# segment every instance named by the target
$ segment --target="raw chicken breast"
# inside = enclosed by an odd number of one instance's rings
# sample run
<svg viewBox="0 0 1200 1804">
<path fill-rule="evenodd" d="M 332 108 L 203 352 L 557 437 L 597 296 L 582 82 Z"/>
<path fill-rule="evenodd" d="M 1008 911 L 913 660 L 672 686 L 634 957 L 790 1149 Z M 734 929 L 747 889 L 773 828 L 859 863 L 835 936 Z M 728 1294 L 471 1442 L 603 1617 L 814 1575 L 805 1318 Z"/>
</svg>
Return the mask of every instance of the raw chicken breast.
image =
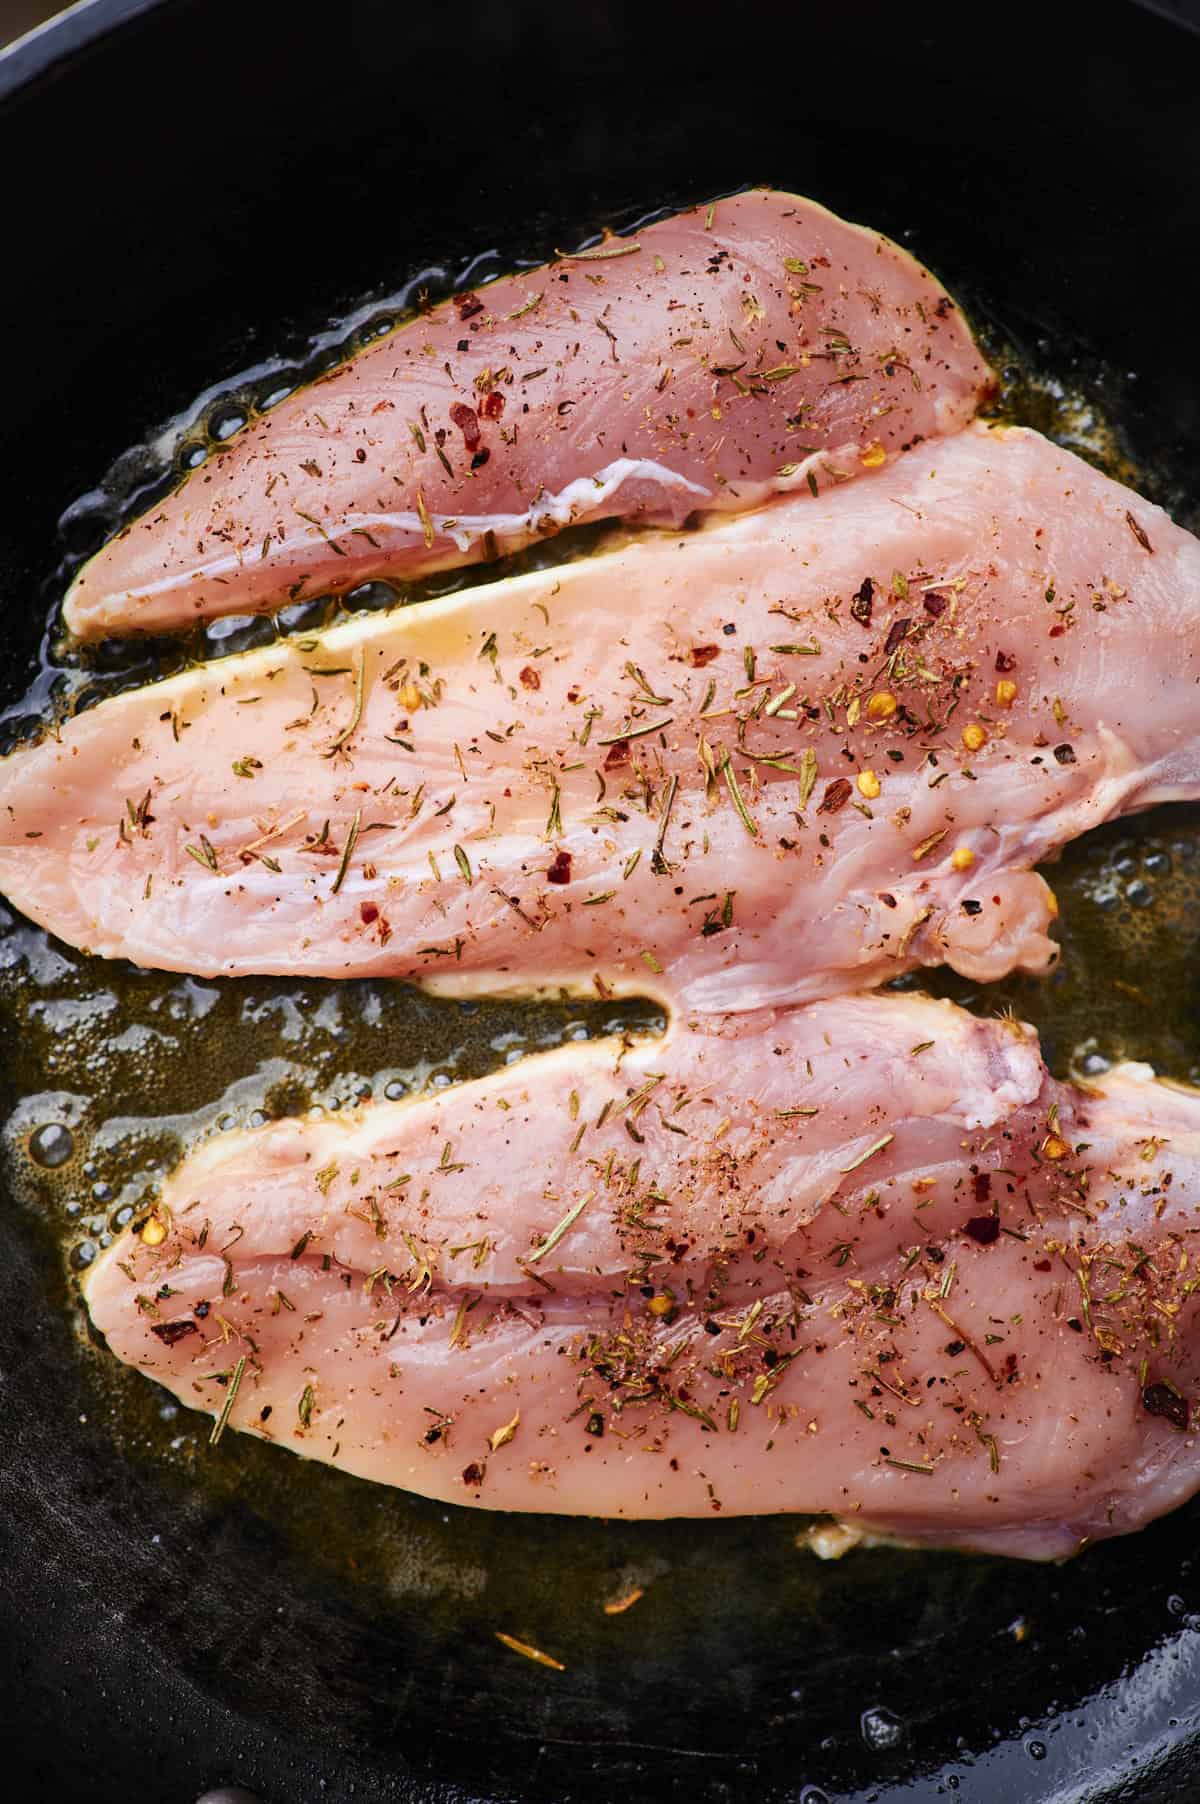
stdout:
<svg viewBox="0 0 1200 1804">
<path fill-rule="evenodd" d="M 66 623 L 81 637 L 174 627 L 218 615 L 259 611 L 382 576 L 408 576 L 499 555 L 574 522 L 615 517 L 678 523 L 696 510 L 742 511 L 779 489 L 828 484 L 924 439 L 962 427 L 994 381 L 958 312 L 933 277 L 895 244 L 796 196 L 758 190 L 666 219 L 631 237 L 495 283 L 424 313 L 265 414 L 88 562 L 66 597 Z"/>
<path fill-rule="evenodd" d="M 653 537 L 605 557 L 526 577 L 210 665 L 97 706 L 0 769 L 0 889 L 61 938 L 95 952 L 191 973 L 391 974 L 467 991 L 566 987 L 659 990 L 693 1013 L 754 1009 L 876 983 L 914 965 L 947 961 L 977 980 L 1050 963 L 1053 896 L 1029 867 L 1100 821 L 1156 801 L 1200 794 L 1196 702 L 1200 665 L 1200 545 L 1155 508 L 1033 432 L 974 427 L 813 500 L 806 494 L 693 534 Z"/>
<path fill-rule="evenodd" d="M 919 998 L 853 998 L 673 1032 L 664 1043 L 573 1045 L 437 1097 L 212 1140 L 169 1179 L 157 1212 L 103 1256 L 85 1282 L 89 1310 L 113 1349 L 193 1405 L 308 1456 L 433 1496 L 498 1508 L 632 1516 L 822 1510 L 869 1532 L 1048 1559 L 1143 1524 L 1189 1495 L 1200 1479 L 1190 1401 L 1198 1374 L 1193 1274 L 1200 1209 L 1200 1097 L 1151 1084 L 1145 1067 L 1125 1067 L 1084 1091 L 1051 1080 L 1029 1030 Z"/>
</svg>

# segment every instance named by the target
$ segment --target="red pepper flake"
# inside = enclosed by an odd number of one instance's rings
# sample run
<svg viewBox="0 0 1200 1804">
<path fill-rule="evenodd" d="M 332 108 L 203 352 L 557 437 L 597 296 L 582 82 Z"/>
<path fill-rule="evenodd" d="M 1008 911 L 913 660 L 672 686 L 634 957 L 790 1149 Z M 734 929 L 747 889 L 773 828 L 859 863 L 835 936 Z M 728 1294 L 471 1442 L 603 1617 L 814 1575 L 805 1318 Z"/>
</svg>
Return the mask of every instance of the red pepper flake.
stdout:
<svg viewBox="0 0 1200 1804">
<path fill-rule="evenodd" d="M 933 313 L 940 319 L 945 319 L 953 309 L 954 303 L 948 295 L 944 295 L 934 304 Z"/>
<path fill-rule="evenodd" d="M 981 1204 L 989 1199 L 991 1188 L 991 1174 L 986 1172 L 977 1172 L 972 1175 L 975 1201 Z"/>
<path fill-rule="evenodd" d="M 565 885 L 571 881 L 572 855 L 565 851 L 559 851 L 547 871 L 547 880 L 554 884 Z"/>
<path fill-rule="evenodd" d="M 693 668 L 702 668 L 708 664 L 720 655 L 720 647 L 712 644 L 706 644 L 692 647 L 690 655 L 690 661 Z"/>
<path fill-rule="evenodd" d="M 360 905 L 360 917 L 364 924 L 371 925 L 378 919 L 379 911 L 377 905 L 369 901 L 363 901 Z"/>
<path fill-rule="evenodd" d="M 1000 1237 L 1000 1223 L 997 1215 L 984 1215 L 968 1219 L 964 1226 L 964 1232 L 980 1245 L 990 1245 Z"/>
<path fill-rule="evenodd" d="M 472 291 L 455 297 L 454 302 L 460 318 L 464 320 L 472 317 L 484 311 L 484 304 Z"/>
<path fill-rule="evenodd" d="M 1148 536 L 1143 528 L 1127 509 L 1124 517 L 1129 528 L 1135 538 L 1145 551 L 1153 555 L 1153 548 Z"/>
<path fill-rule="evenodd" d="M 873 604 L 874 586 L 871 578 L 866 576 L 853 597 L 850 607 L 851 617 L 860 624 L 866 626 L 870 624 Z"/>
<path fill-rule="evenodd" d="M 625 739 L 618 739 L 611 745 L 604 762 L 604 769 L 609 770 L 628 764 L 630 760 L 630 752 L 629 741 Z"/>
<path fill-rule="evenodd" d="M 1062 765 L 1076 764 L 1077 758 L 1074 749 L 1069 743 L 1064 743 L 1054 747 L 1054 756 L 1057 762 Z"/>
<path fill-rule="evenodd" d="M 200 1332 L 196 1323 L 189 1319 L 180 1319 L 174 1321 L 152 1325 L 151 1332 L 167 1346 L 172 1346 L 191 1334 Z"/>
<path fill-rule="evenodd" d="M 484 398 L 481 404 L 480 412 L 483 417 L 492 420 L 499 419 L 505 408 L 505 396 L 498 390 L 492 389 Z"/>
<path fill-rule="evenodd" d="M 1052 1263 L 1048 1258 L 1034 1262 L 1033 1269 L 1041 1273 L 1049 1272 L 1052 1268 Z"/>
<path fill-rule="evenodd" d="M 453 424 L 461 430 L 467 452 L 473 452 L 480 446 L 481 438 L 478 417 L 474 409 L 464 403 L 456 402 L 449 408 L 449 416 Z"/>
<path fill-rule="evenodd" d="M 483 1482 L 484 1474 L 484 1468 L 477 1462 L 473 1462 L 463 1469 L 462 1480 L 467 1487 L 479 1486 Z"/>
<path fill-rule="evenodd" d="M 926 591 L 923 596 L 923 604 L 926 612 L 935 618 L 944 613 L 949 604 L 945 598 L 933 591 Z"/>
<path fill-rule="evenodd" d="M 522 685 L 527 689 L 533 691 L 539 690 L 541 686 L 540 673 L 533 667 L 527 665 L 520 670 L 519 679 Z"/>
<path fill-rule="evenodd" d="M 1174 1386 L 1167 1381 L 1160 1380 L 1149 1383 L 1142 1389 L 1142 1405 L 1148 1414 L 1162 1418 L 1179 1430 L 1186 1431 L 1190 1424 L 1190 1406 L 1188 1400 L 1182 1396 Z"/>
<path fill-rule="evenodd" d="M 998 650 L 995 659 L 995 670 L 1000 673 L 1010 672 L 1016 667 L 1017 661 L 1015 656 L 1002 650 Z"/>
<path fill-rule="evenodd" d="M 898 648 L 903 641 L 912 623 L 910 618 L 900 618 L 892 624 L 884 644 L 884 655 L 889 656 Z"/>
<path fill-rule="evenodd" d="M 834 814 L 844 806 L 851 793 L 851 784 L 846 778 L 838 778 L 827 784 L 822 800 L 817 809 L 818 814 Z"/>
</svg>

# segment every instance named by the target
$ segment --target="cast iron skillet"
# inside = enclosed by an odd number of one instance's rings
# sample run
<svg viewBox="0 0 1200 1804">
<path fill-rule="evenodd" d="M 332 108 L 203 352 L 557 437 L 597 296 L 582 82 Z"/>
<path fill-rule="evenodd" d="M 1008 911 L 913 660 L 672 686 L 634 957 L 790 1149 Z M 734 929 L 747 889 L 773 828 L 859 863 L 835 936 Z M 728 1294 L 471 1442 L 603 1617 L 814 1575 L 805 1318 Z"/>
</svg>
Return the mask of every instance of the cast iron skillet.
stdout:
<svg viewBox="0 0 1200 1804">
<path fill-rule="evenodd" d="M 1 700 L 19 695 L 35 665 L 58 513 L 131 442 L 218 377 L 426 264 L 487 247 L 533 256 L 605 220 L 770 179 L 912 241 L 949 283 L 1043 353 L 1108 371 L 1134 452 L 1186 489 L 1200 449 L 1196 360 L 1200 40 L 1125 4 L 1005 5 L 973 24 L 970 7 L 643 0 L 627 6 L 530 0 L 475 6 L 213 0 L 96 0 L 0 64 L 4 357 L 0 402 Z M 313 1511 L 341 1483 L 365 1521 L 387 1510 L 446 1564 L 460 1547 L 473 1583 L 383 1597 L 330 1575 L 277 1529 L 252 1487 L 226 1501 L 166 1483 L 107 1436 L 43 1245 L 24 1214 L 0 1218 L 0 1733 L 13 1797 L 186 1803 L 207 1785 L 240 1781 L 276 1804 L 357 1799 L 764 1799 L 1183 1800 L 1200 1786 L 1200 1602 L 1196 1507 L 1060 1570 L 878 1551 L 823 1570 L 796 1554 L 789 1522 L 625 1525 L 473 1517 L 315 1471 Z M 648 1601 L 618 1620 L 598 1610 L 632 1559 L 663 1574 Z M 568 1669 L 554 1675 L 497 1647 L 500 1626 L 555 1649 Z"/>
</svg>

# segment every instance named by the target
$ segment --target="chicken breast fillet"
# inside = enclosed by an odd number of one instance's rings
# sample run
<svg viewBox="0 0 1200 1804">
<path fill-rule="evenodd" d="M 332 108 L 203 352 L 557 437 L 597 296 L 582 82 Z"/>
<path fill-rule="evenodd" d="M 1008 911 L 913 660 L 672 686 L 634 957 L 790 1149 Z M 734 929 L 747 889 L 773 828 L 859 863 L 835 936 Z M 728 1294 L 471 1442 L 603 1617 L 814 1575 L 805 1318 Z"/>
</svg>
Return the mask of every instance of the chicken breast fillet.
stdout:
<svg viewBox="0 0 1200 1804">
<path fill-rule="evenodd" d="M 1200 1097 L 1152 1083 L 1146 1067 L 1124 1067 L 1084 1090 L 1049 1078 L 1030 1030 L 917 997 L 850 997 L 772 1016 L 676 1025 L 665 1042 L 575 1044 L 431 1098 L 214 1138 L 170 1177 L 154 1215 L 100 1258 L 85 1282 L 88 1308 L 112 1349 L 194 1406 L 309 1457 L 432 1496 L 497 1508 L 633 1516 L 816 1510 L 870 1533 L 1046 1559 L 1142 1525 L 1193 1492 L 1200 1478 L 1191 1399 L 1198 1376 L 1194 1289 L 1200 1209 Z"/>
<path fill-rule="evenodd" d="M 172 628 L 215 616 L 265 610 L 325 592 L 342 592 L 376 576 L 408 576 L 497 556 L 573 523 L 615 517 L 680 524 L 693 511 L 743 511 L 779 490 L 826 487 L 919 441 L 963 426 L 995 382 L 959 313 L 934 277 L 894 243 L 795 195 L 756 190 L 662 220 L 639 233 L 464 294 L 415 318 L 256 419 L 158 506 L 126 528 L 83 568 L 66 598 L 66 623 L 81 638 Z"/>
<path fill-rule="evenodd" d="M 947 962 L 980 981 L 1050 963 L 1053 896 L 1030 868 L 1086 829 L 1137 807 L 1200 793 L 1196 698 L 1200 671 L 1200 545 L 1159 510 L 1035 433 L 975 426 L 818 498 L 790 498 L 698 533 L 650 538 L 614 553 L 204 666 L 103 703 L 0 766 L 0 887 L 21 910 L 73 945 L 147 965 L 207 974 L 395 975 L 460 990 L 657 989 L 693 1012 L 751 1010 L 875 984 L 915 965 Z"/>
</svg>

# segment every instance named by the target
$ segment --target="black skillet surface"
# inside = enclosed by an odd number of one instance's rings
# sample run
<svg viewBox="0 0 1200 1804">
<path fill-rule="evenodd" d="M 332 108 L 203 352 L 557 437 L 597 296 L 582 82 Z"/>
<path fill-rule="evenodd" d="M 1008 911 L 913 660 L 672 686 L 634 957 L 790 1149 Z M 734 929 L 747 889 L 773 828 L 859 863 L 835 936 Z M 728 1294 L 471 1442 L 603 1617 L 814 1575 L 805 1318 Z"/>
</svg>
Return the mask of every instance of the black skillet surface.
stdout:
<svg viewBox="0 0 1200 1804">
<path fill-rule="evenodd" d="M 765 179 L 800 189 L 902 238 L 1051 368 L 1081 358 L 1126 428 L 1132 449 L 1177 502 L 1200 467 L 1200 387 L 1196 380 L 1200 40 L 1122 4 L 1010 6 L 989 12 L 986 40 L 961 6 L 592 4 L 515 0 L 504 6 L 284 5 L 272 0 L 99 0 L 0 66 L 1 243 L 0 561 L 6 702 L 33 674 L 58 513 L 131 443 L 210 383 L 428 264 L 487 247 L 536 256 L 599 221 Z M 115 1446 L 94 1408 L 94 1384 L 68 1327 L 53 1252 L 14 1208 L 0 1219 L 0 1740 L 11 1797 L 186 1804 L 206 1785 L 239 1780 L 275 1804 L 474 1798 L 777 1800 L 1168 1801 L 1200 1795 L 1200 1507 L 1055 1571 L 878 1550 L 825 1569 L 795 1551 L 790 1522 L 623 1525 L 473 1517 L 345 1481 L 337 1505 L 374 1523 L 387 1511 L 443 1577 L 376 1595 L 278 1529 L 248 1462 L 242 1489 L 183 1488 Z M 642 1604 L 618 1619 L 599 1610 L 629 1567 L 659 1575 Z M 497 1627 L 554 1649 L 568 1670 L 550 1673 L 500 1649 Z M 311 1474 L 316 1526 L 337 1475 Z"/>
</svg>

